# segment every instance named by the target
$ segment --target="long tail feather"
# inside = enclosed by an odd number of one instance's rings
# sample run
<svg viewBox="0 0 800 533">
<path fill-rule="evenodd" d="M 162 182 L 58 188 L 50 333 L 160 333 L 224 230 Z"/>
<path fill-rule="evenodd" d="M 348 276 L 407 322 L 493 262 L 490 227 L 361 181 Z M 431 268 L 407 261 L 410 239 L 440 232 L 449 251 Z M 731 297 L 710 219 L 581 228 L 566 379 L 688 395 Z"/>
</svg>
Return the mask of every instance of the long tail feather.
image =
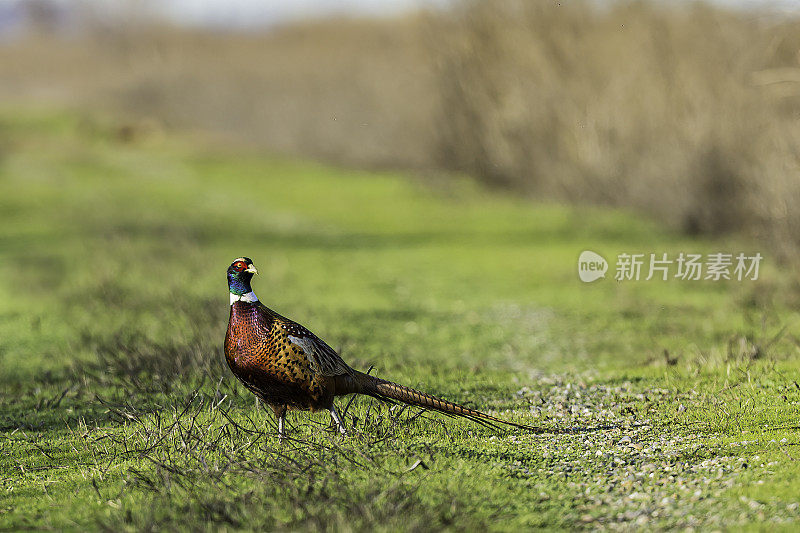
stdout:
<svg viewBox="0 0 800 533">
<path fill-rule="evenodd" d="M 540 428 L 504 420 L 458 404 L 450 402 L 405 386 L 401 385 L 359 372 L 356 372 L 355 378 L 361 388 L 360 392 L 380 398 L 399 401 L 411 405 L 437 411 L 449 416 L 463 417 L 482 425 L 494 428 L 498 428 L 497 424 L 503 424 L 538 433 L 545 432 Z"/>
</svg>

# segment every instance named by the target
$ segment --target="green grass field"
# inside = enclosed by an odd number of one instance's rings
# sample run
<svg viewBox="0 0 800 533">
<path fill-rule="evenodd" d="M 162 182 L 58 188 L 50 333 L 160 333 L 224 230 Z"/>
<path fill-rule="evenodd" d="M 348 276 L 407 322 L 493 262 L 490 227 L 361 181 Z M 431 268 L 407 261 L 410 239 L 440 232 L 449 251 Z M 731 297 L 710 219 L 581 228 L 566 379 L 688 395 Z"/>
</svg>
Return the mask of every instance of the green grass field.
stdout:
<svg viewBox="0 0 800 533">
<path fill-rule="evenodd" d="M 218 529 L 447 530 L 546 528 L 792 527 L 800 517 L 798 304 L 800 296 L 796 275 L 778 267 L 758 242 L 689 240 L 632 214 L 536 204 L 484 191 L 466 179 L 421 180 L 388 173 L 365 173 L 264 157 L 188 137 L 119 142 L 108 124 L 57 114 L 0 114 L 0 529 L 214 530 Z M 266 305 L 305 324 L 341 352 L 351 366 L 512 420 L 551 429 L 583 429 L 570 434 L 493 431 L 468 422 L 364 399 L 339 401 L 352 435 L 340 438 L 330 427 L 327 414 L 290 413 L 288 442 L 278 444 L 273 417 L 230 375 L 221 354 L 229 307 L 224 271 L 239 254 L 253 258 L 261 273 L 253 287 Z M 762 252 L 766 257 L 758 282 L 614 281 L 612 276 L 589 285 L 578 281 L 575 261 L 584 248 L 612 259 L 621 252 Z"/>
</svg>

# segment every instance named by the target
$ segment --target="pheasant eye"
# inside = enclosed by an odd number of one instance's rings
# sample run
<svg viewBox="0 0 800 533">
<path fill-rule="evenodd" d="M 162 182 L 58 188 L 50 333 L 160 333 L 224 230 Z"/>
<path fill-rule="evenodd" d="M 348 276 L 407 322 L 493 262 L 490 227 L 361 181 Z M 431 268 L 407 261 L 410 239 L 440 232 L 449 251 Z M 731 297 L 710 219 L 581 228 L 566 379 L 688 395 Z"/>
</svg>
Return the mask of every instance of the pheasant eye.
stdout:
<svg viewBox="0 0 800 533">
<path fill-rule="evenodd" d="M 246 264 L 245 263 L 241 261 L 238 261 L 234 263 L 234 269 L 240 272 L 242 271 L 246 268 Z"/>
</svg>

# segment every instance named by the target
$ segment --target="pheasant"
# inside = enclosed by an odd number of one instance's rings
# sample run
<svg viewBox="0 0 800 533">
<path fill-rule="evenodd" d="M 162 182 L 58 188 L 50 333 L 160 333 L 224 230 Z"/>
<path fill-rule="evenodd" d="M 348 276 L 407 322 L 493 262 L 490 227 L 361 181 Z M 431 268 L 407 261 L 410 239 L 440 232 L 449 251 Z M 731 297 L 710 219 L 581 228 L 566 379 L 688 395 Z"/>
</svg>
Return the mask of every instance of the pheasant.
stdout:
<svg viewBox="0 0 800 533">
<path fill-rule="evenodd" d="M 281 439 L 285 437 L 284 424 L 287 410 L 328 410 L 339 432 L 346 435 L 345 426 L 334 404 L 334 397 L 352 394 L 363 394 L 389 401 L 393 400 L 459 417 L 495 427 L 495 422 L 537 432 L 538 428 L 503 420 L 404 386 L 357 371 L 346 364 L 335 350 L 303 326 L 278 314 L 261 303 L 251 288 L 251 279 L 258 272 L 249 257 L 241 257 L 234 260 L 227 271 L 230 299 L 230 316 L 225 341 L 225 356 L 231 371 L 246 387 L 273 409 L 278 421 L 278 434 Z"/>
</svg>

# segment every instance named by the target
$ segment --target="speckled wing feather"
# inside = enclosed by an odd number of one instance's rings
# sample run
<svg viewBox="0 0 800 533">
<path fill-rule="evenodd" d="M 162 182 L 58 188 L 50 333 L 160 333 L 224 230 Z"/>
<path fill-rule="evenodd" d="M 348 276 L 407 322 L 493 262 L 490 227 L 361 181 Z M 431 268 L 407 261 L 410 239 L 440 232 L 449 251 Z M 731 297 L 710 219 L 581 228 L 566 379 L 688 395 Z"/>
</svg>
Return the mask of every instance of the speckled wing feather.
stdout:
<svg viewBox="0 0 800 533">
<path fill-rule="evenodd" d="M 303 326 L 277 314 L 276 323 L 279 328 L 286 332 L 289 341 L 302 349 L 309 361 L 312 370 L 326 376 L 335 376 L 354 373 L 352 369 L 343 361 L 336 351 Z"/>
</svg>

